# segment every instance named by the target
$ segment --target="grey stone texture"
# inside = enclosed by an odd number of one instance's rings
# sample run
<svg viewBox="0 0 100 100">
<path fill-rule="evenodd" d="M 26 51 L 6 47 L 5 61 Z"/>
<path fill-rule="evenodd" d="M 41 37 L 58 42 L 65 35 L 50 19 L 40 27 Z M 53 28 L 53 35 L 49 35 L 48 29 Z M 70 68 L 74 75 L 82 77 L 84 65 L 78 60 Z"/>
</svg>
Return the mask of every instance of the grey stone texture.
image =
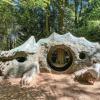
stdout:
<svg viewBox="0 0 100 100">
<path fill-rule="evenodd" d="M 40 71 L 49 72 L 47 71 L 54 73 L 71 73 L 81 69 L 85 67 L 87 67 L 91 65 L 94 59 L 95 60 L 98 62 L 100 62 L 100 44 L 98 43 L 91 42 L 87 40 L 83 37 L 76 37 L 71 34 L 72 33 L 68 33 L 61 35 L 60 35 L 56 33 L 52 33 L 48 38 L 40 39 L 40 40 L 36 42 L 34 36 L 31 36 L 25 43 L 18 47 L 8 51 L 1 51 L 0 54 L 0 70 L 1 70 L 3 75 L 7 75 L 9 71 L 9 75 L 11 70 L 12 76 L 20 75 L 19 72 L 24 72 L 20 70 L 24 70 L 25 71 L 31 68 L 30 66 L 39 66 Z M 71 65 L 68 69 L 63 72 L 58 72 L 54 70 L 52 70 L 48 64 L 47 60 L 47 56 L 49 51 L 53 46 L 57 46 L 58 45 L 62 45 L 69 49 L 72 54 L 73 58 L 72 64 Z M 20 57 L 23 57 L 27 59 L 23 62 L 20 62 L 16 59 Z M 81 59 L 80 56 L 81 53 L 85 55 L 85 57 Z"/>
</svg>

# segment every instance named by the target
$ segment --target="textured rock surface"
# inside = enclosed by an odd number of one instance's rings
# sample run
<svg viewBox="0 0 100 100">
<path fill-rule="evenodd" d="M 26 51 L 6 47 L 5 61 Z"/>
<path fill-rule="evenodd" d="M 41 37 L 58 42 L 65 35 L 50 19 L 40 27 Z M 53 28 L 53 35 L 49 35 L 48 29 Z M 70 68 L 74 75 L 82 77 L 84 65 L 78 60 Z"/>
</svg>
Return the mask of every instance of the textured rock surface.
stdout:
<svg viewBox="0 0 100 100">
<path fill-rule="evenodd" d="M 8 51 L 1 51 L 0 54 L 0 60 L 4 60 L 3 59 L 7 60 L 11 60 L 15 58 L 20 57 L 27 56 L 29 54 L 33 54 L 37 52 L 38 51 L 38 47 L 39 47 L 36 43 L 34 36 L 31 36 L 25 43 L 18 47 Z"/>
<path fill-rule="evenodd" d="M 48 53 L 52 46 L 61 45 L 63 45 L 70 50 L 71 54 L 72 52 L 73 60 L 71 66 L 65 71 L 62 73 L 66 72 L 64 73 L 69 72 L 67 73 L 73 72 L 87 66 L 91 64 L 92 60 L 94 60 L 94 59 L 98 62 L 100 62 L 100 44 L 98 43 L 94 43 L 87 40 L 83 37 L 78 38 L 78 37 L 73 36 L 71 33 L 67 33 L 63 35 L 60 35 L 56 33 L 52 33 L 48 38 L 40 39 L 36 44 L 34 36 L 30 37 L 25 43 L 18 47 L 9 51 L 2 51 L 0 54 L 0 66 L 1 70 L 6 68 L 4 67 L 3 69 L 2 65 L 8 67 L 8 65 L 13 67 L 16 68 L 16 66 L 18 67 L 20 63 L 18 61 L 18 64 L 15 64 L 16 60 L 16 58 L 21 57 L 25 57 L 30 59 L 30 63 L 29 64 L 26 60 L 23 64 L 23 66 L 30 65 L 32 63 L 36 62 L 40 63 L 40 68 L 44 70 L 44 69 L 48 71 L 57 72 L 51 69 L 50 68 L 47 62 L 47 57 Z M 82 53 L 86 56 L 85 57 L 81 59 L 80 56 L 81 52 Z M 12 64 L 13 62 L 13 66 Z"/>
<path fill-rule="evenodd" d="M 39 47 L 37 50 L 37 45 L 33 36 L 26 41 L 28 42 L 26 42 L 20 46 L 16 48 L 9 51 L 2 51 L 0 54 L 0 74 L 5 78 L 10 76 L 11 77 L 22 77 L 21 82 L 23 84 L 29 84 L 34 77 L 35 79 L 35 77 L 39 72 L 39 61 L 38 63 L 39 59 L 38 61 L 39 58 L 37 54 L 37 53 L 39 49 Z"/>
<path fill-rule="evenodd" d="M 80 70 L 79 69 L 91 64 L 94 59 L 98 62 L 100 62 L 100 44 L 98 43 L 94 43 L 87 40 L 83 37 L 78 38 L 78 37 L 73 36 L 71 33 L 67 33 L 63 35 L 60 35 L 56 33 L 51 34 L 48 38 L 42 39 L 41 39 L 36 43 L 41 46 L 41 44 L 43 48 L 44 46 L 44 53 L 41 54 L 45 56 L 41 56 L 45 58 L 42 58 L 42 62 L 46 63 L 44 64 L 47 65 L 47 60 L 46 62 L 48 52 L 52 46 L 59 45 L 64 45 L 68 48 L 69 48 L 73 55 L 73 62 L 72 66 L 69 67 L 69 69 L 67 69 L 67 72 L 72 72 L 76 70 Z M 79 57 L 82 52 L 85 56 L 84 60 L 82 57 L 82 59 Z"/>
</svg>

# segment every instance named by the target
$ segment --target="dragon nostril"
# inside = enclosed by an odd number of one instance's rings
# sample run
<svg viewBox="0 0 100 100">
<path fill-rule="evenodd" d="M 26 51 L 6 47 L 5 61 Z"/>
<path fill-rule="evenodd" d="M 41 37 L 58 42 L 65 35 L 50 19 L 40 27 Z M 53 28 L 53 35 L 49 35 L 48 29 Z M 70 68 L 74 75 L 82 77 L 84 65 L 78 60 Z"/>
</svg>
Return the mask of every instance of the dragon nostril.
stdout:
<svg viewBox="0 0 100 100">
<path fill-rule="evenodd" d="M 81 59 L 86 59 L 86 53 L 84 52 L 80 52 L 79 57 Z"/>
</svg>

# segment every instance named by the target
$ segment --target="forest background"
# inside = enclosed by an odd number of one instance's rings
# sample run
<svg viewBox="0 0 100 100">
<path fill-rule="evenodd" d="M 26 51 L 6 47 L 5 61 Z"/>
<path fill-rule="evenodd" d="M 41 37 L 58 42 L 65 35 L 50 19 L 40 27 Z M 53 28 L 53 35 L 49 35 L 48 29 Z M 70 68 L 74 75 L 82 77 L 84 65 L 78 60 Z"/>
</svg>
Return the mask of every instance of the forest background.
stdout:
<svg viewBox="0 0 100 100">
<path fill-rule="evenodd" d="M 38 40 L 41 38 L 44 38 L 49 36 L 51 33 L 56 32 L 60 34 L 63 34 L 69 32 L 76 36 L 83 36 L 89 40 L 95 42 L 99 42 L 100 44 L 100 0 L 0 0 L 0 50 L 8 50 L 14 48 L 18 46 L 24 42 L 32 35 L 34 35 L 37 41 Z"/>
</svg>

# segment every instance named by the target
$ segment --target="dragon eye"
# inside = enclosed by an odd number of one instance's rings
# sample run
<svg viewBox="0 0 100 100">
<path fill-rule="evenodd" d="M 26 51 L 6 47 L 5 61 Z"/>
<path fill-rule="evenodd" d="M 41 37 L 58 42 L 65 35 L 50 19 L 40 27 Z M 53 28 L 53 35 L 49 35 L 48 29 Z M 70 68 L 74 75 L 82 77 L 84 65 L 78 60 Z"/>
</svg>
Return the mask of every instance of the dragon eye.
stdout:
<svg viewBox="0 0 100 100">
<path fill-rule="evenodd" d="M 28 59 L 25 57 L 18 57 L 15 59 L 19 62 L 24 62 Z"/>
</svg>

